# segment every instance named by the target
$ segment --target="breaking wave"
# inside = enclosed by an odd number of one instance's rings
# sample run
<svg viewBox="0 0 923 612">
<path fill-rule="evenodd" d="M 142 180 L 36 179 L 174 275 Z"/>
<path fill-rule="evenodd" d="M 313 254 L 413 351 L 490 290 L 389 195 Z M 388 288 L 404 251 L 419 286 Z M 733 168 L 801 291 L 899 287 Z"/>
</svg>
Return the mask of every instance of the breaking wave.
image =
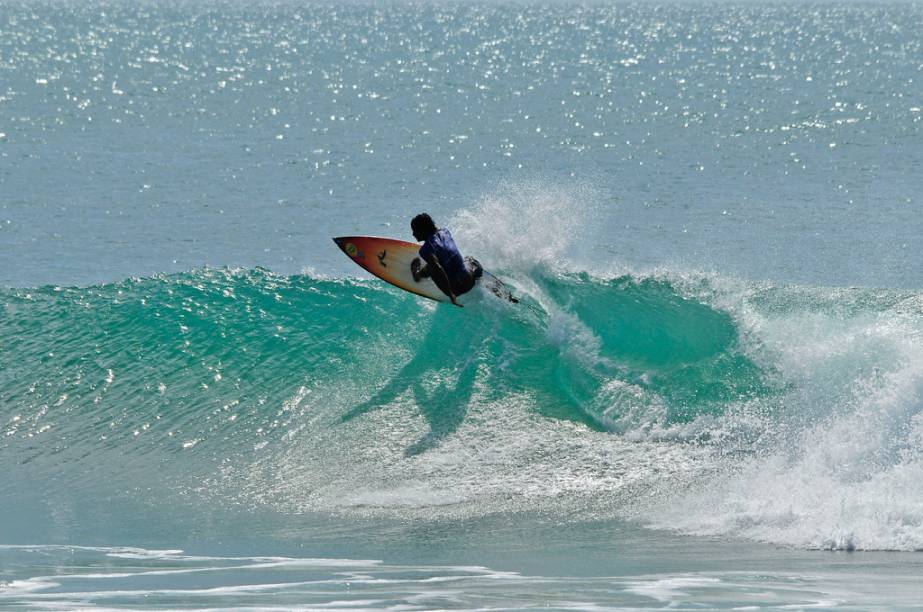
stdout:
<svg viewBox="0 0 923 612">
<path fill-rule="evenodd" d="M 523 300 L 519 306 L 476 294 L 464 309 L 435 305 L 372 280 L 275 275 L 265 270 L 200 270 L 84 288 L 11 289 L 0 292 L 0 423 L 0 451 L 9 495 L 62 470 L 71 489 L 91 494 L 145 482 L 151 489 L 274 507 L 284 511 L 391 513 L 449 517 L 524 511 L 563 513 L 579 519 L 621 515 L 689 533 L 729 534 L 799 547 L 889 549 L 923 549 L 921 382 L 923 378 L 923 296 L 907 292 L 770 286 L 670 273 L 607 276 L 561 269 L 548 261 L 528 268 L 499 270 Z"/>
</svg>

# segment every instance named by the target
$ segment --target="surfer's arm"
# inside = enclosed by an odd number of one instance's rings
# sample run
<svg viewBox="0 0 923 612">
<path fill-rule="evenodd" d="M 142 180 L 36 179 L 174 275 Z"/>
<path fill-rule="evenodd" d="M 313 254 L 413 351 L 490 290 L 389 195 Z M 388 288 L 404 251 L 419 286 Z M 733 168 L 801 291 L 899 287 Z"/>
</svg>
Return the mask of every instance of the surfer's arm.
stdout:
<svg viewBox="0 0 923 612">
<path fill-rule="evenodd" d="M 463 306 L 456 301 L 456 296 L 452 290 L 448 276 L 436 257 L 430 257 L 427 261 L 431 276 L 434 278 L 441 290 L 448 295 L 452 303 L 458 306 Z"/>
</svg>

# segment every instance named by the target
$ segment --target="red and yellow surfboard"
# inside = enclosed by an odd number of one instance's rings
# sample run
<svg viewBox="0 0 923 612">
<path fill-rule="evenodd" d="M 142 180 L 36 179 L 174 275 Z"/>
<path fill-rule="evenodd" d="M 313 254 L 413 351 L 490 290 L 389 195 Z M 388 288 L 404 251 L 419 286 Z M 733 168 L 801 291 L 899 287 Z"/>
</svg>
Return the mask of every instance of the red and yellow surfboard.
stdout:
<svg viewBox="0 0 923 612">
<path fill-rule="evenodd" d="M 356 263 L 375 276 L 406 291 L 440 302 L 451 302 L 448 298 L 429 277 L 416 282 L 411 272 L 411 262 L 419 256 L 420 244 L 387 238 L 359 236 L 339 237 L 333 239 L 340 249 Z M 493 295 L 513 302 L 517 302 L 507 287 L 498 279 L 484 270 L 476 285 L 487 288 Z M 458 298 L 463 303 L 471 292 Z"/>
<path fill-rule="evenodd" d="M 411 262 L 417 257 L 421 245 L 395 239 L 361 236 L 339 237 L 333 239 L 343 252 L 364 269 L 383 280 L 409 292 L 431 299 L 449 303 L 449 298 L 428 278 L 415 281 L 411 272 Z"/>
</svg>

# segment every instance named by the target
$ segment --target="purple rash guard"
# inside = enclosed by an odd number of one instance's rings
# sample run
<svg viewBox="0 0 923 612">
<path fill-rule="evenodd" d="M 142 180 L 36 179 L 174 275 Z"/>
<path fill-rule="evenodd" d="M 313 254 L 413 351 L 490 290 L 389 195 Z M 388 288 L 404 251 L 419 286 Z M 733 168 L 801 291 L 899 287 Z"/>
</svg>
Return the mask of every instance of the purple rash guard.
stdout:
<svg viewBox="0 0 923 612">
<path fill-rule="evenodd" d="M 470 289 L 472 284 L 472 276 L 449 230 L 442 228 L 426 239 L 419 251 L 420 257 L 431 265 L 434 258 L 436 259 L 445 272 L 453 289 L 456 294 L 464 293 Z"/>
</svg>

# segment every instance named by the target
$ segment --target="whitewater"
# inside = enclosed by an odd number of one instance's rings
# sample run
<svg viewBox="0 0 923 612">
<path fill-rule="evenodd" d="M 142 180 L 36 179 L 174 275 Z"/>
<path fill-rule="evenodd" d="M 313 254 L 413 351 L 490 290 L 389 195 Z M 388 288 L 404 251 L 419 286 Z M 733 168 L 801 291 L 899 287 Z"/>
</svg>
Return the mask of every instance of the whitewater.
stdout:
<svg viewBox="0 0 923 612">
<path fill-rule="evenodd" d="M 671 4 L 467 3 L 113 2 L 47 3 L 23 0 L 0 7 L 0 610 L 569 609 L 919 609 L 923 595 L 923 315 L 921 187 L 920 7 L 902 2 L 828 4 L 685 2 Z M 336 248 L 332 235 L 379 235 L 409 240 L 411 216 L 425 210 L 521 300 L 514 305 L 477 288 L 460 309 L 410 295 L 367 275 Z"/>
</svg>

